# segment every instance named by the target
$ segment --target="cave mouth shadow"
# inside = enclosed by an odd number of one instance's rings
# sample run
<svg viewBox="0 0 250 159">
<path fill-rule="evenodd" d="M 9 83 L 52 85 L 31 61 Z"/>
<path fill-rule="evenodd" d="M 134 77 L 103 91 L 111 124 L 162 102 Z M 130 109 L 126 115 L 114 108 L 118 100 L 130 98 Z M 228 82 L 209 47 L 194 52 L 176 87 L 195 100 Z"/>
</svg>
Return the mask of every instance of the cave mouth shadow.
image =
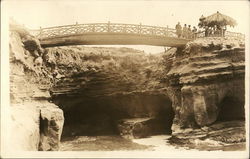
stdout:
<svg viewBox="0 0 250 159">
<path fill-rule="evenodd" d="M 94 107 L 90 107 L 85 109 L 85 111 L 79 110 L 72 110 L 65 113 L 65 122 L 63 130 L 62 138 L 65 137 L 86 136 L 98 136 L 115 135 L 119 135 L 119 134 L 115 126 L 115 122 L 112 118 L 110 114 L 105 110 L 103 110 L 99 108 L 98 107 L 96 111 Z"/>
<path fill-rule="evenodd" d="M 230 96 L 226 96 L 221 102 L 219 105 L 219 113 L 217 119 L 218 122 L 230 121 L 237 120 L 245 121 L 245 115 L 244 100 L 240 100 L 235 97 Z"/>
<path fill-rule="evenodd" d="M 124 119 L 128 119 L 149 118 L 149 122 L 146 123 L 150 125 L 148 128 L 151 129 L 146 137 L 154 135 L 169 135 L 172 133 L 171 128 L 173 122 L 174 116 L 174 112 L 172 108 L 172 104 L 168 97 L 162 95 L 158 97 L 154 95 L 153 97 L 148 96 L 144 97 L 143 95 L 135 99 L 132 97 L 108 98 L 100 99 L 92 99 L 82 100 L 70 108 L 72 109 L 67 109 L 64 113 L 65 120 L 64 125 L 62 136 L 62 140 L 66 140 L 73 137 L 82 136 L 110 136 L 114 135 L 119 136 L 121 131 L 118 128 L 118 122 Z M 72 101 L 71 100 L 63 98 L 63 100 Z M 153 115 L 153 120 L 151 119 Z"/>
</svg>

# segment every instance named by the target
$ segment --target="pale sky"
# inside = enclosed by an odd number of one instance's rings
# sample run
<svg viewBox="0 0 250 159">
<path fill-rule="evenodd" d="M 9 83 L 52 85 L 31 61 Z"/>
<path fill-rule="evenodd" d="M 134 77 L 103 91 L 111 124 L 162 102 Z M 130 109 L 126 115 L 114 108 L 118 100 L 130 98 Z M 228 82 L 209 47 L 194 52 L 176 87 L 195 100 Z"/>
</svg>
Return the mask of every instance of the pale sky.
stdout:
<svg viewBox="0 0 250 159">
<path fill-rule="evenodd" d="M 135 24 L 141 23 L 146 25 L 163 26 L 167 26 L 174 28 L 178 20 L 182 25 L 185 23 L 192 26 L 197 26 L 200 15 L 208 16 L 218 11 L 231 17 L 237 21 L 238 25 L 233 28 L 228 28 L 228 30 L 237 32 L 246 33 L 250 27 L 248 26 L 249 20 L 249 1 L 98 1 L 70 0 L 51 1 L 41 0 L 21 0 L 17 1 L 11 0 L 5 0 L 3 3 L 6 10 L 7 16 L 12 17 L 18 22 L 31 29 L 38 29 L 40 26 L 44 28 L 44 27 L 75 24 L 76 22 L 80 23 L 98 23 L 107 22 Z M 136 48 L 144 49 L 147 52 L 157 52 L 165 50 L 161 47 L 136 46 Z"/>
</svg>

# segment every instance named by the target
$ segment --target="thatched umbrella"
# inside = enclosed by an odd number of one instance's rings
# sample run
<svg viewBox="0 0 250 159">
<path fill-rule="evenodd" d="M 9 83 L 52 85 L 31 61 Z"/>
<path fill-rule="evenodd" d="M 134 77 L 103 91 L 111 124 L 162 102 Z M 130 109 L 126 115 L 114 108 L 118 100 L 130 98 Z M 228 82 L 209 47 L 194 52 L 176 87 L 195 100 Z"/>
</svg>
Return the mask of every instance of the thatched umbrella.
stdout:
<svg viewBox="0 0 250 159">
<path fill-rule="evenodd" d="M 209 16 L 204 19 L 204 24 L 205 22 L 207 26 L 209 26 L 213 27 L 215 25 L 223 26 L 230 25 L 228 26 L 233 26 L 237 25 L 236 19 L 235 21 L 233 18 L 232 18 L 226 15 L 222 14 L 217 11 L 217 13 L 215 13 Z"/>
<path fill-rule="evenodd" d="M 203 21 L 207 18 L 202 15 L 199 19 L 199 21 L 198 25 L 200 28 L 206 26 L 206 23 Z"/>
<path fill-rule="evenodd" d="M 206 16 L 205 18 L 203 15 L 198 19 L 201 21 L 205 20 Z"/>
</svg>

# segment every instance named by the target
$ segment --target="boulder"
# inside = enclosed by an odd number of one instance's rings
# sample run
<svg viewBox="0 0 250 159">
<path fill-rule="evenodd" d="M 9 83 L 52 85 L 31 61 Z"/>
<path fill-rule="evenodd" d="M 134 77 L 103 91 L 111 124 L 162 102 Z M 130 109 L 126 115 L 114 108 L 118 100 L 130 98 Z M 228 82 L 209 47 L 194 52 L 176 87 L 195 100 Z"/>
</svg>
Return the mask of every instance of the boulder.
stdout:
<svg viewBox="0 0 250 159">
<path fill-rule="evenodd" d="M 39 150 L 46 151 L 50 150 L 51 151 L 55 151 L 59 149 L 60 140 L 62 132 L 64 119 L 62 110 L 53 104 L 48 102 L 26 102 L 21 104 L 14 104 L 10 107 L 11 113 L 11 121 L 10 126 L 11 124 L 10 132 L 9 147 L 16 151 L 35 151 Z"/>
<path fill-rule="evenodd" d="M 41 107 L 40 108 L 41 113 L 40 116 L 40 135 L 39 150 L 42 151 L 55 151 L 59 150 L 60 141 L 63 128 L 64 120 L 63 111 L 60 109 L 55 105 L 51 103 L 47 103 L 47 104 Z"/>
<path fill-rule="evenodd" d="M 117 123 L 117 128 L 120 135 L 125 138 L 130 139 L 139 138 L 143 138 L 154 135 L 165 134 L 169 134 L 172 132 L 167 128 L 171 126 L 168 122 L 160 118 L 154 117 L 145 117 L 143 118 L 132 118 L 119 120 Z"/>
</svg>

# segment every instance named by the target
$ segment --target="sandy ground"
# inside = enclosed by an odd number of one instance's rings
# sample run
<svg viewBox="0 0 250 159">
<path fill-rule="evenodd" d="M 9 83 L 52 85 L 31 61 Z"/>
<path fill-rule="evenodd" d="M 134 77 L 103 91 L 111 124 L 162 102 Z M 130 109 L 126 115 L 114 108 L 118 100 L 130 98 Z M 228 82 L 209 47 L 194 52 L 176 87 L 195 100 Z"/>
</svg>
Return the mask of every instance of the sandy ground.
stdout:
<svg viewBox="0 0 250 159">
<path fill-rule="evenodd" d="M 148 150 L 152 150 L 152 146 L 144 145 L 132 142 L 131 140 L 120 137 L 122 136 L 114 135 L 109 135 L 107 136 L 80 136 L 64 138 L 60 145 L 60 151 L 137 151 Z"/>
<path fill-rule="evenodd" d="M 167 139 L 171 136 L 169 135 L 155 135 L 157 136 L 153 136 L 145 138 L 129 140 L 130 139 L 125 139 L 119 136 L 82 136 L 67 138 L 65 139 L 61 142 L 60 151 L 165 151 L 182 150 L 186 150 L 183 148 L 176 148 L 168 143 L 167 144 Z"/>
<path fill-rule="evenodd" d="M 182 147 L 178 147 L 178 148 L 174 146 L 173 146 L 167 142 L 168 138 L 172 137 L 169 135 L 154 135 L 156 136 L 151 136 L 147 138 L 135 139 L 131 140 L 134 142 L 142 145 L 152 146 L 152 150 L 155 151 L 175 151 L 186 150 L 186 149 Z"/>
<path fill-rule="evenodd" d="M 131 140 L 135 143 L 141 144 L 142 145 L 153 146 L 152 150 L 153 149 L 155 151 L 165 151 L 182 150 L 186 150 L 183 148 L 177 148 L 173 146 L 168 143 L 167 142 L 168 138 L 172 137 L 169 135 L 157 135 L 155 136 L 151 136 L 147 138 L 135 139 Z"/>
</svg>

